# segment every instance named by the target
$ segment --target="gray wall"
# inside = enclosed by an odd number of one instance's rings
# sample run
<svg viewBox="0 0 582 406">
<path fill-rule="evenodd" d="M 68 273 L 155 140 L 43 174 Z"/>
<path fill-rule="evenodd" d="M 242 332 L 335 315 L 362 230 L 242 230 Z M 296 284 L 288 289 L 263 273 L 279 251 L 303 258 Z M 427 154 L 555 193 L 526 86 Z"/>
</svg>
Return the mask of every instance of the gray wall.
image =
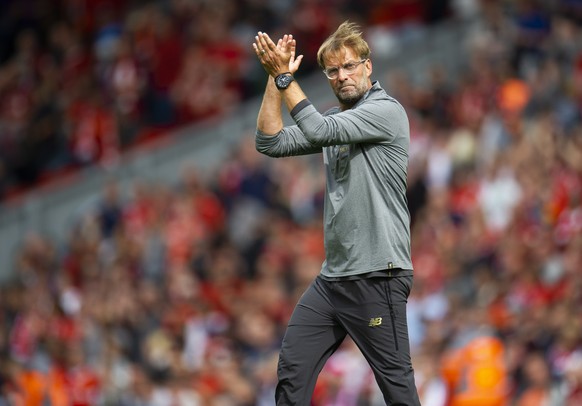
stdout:
<svg viewBox="0 0 582 406">
<path fill-rule="evenodd" d="M 122 190 L 128 190 L 135 180 L 148 180 L 174 183 L 185 165 L 193 165 L 203 171 L 213 171 L 227 155 L 242 137 L 251 135 L 254 131 L 256 115 L 261 100 L 257 99 L 240 106 L 234 114 L 219 121 L 212 121 L 180 129 L 158 144 L 151 145 L 146 149 L 136 151 L 124 157 L 119 165 L 109 170 L 98 168 L 88 169 L 61 183 L 66 184 L 42 188 L 28 194 L 17 204 L 0 207 L 0 281 L 8 279 L 13 272 L 14 254 L 26 235 L 35 232 L 48 236 L 58 245 L 65 237 L 77 218 L 97 201 L 106 182 L 114 178 L 120 185 Z M 416 83 L 423 83 L 429 67 L 436 63 L 446 68 L 452 76 L 456 75 L 466 59 L 462 39 L 466 38 L 471 25 L 465 22 L 452 22 L 422 33 L 416 32 L 412 35 L 403 35 L 393 40 L 380 42 L 370 41 L 373 50 L 374 78 L 379 80 L 387 87 L 384 81 L 387 72 L 397 69 L 408 73 Z M 335 101 L 321 72 L 300 81 L 309 99 L 321 110 L 331 106 Z"/>
</svg>

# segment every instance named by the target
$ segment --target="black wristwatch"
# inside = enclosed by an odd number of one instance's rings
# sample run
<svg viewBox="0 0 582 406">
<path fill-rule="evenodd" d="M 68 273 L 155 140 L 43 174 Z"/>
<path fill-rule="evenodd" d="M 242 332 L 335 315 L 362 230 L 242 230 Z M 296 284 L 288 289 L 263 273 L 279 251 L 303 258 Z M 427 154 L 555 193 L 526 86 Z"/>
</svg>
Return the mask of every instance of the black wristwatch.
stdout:
<svg viewBox="0 0 582 406">
<path fill-rule="evenodd" d="M 287 89 L 291 83 L 295 80 L 291 73 L 292 72 L 286 72 L 276 76 L 274 80 L 277 88 L 280 90 L 285 89 Z"/>
</svg>

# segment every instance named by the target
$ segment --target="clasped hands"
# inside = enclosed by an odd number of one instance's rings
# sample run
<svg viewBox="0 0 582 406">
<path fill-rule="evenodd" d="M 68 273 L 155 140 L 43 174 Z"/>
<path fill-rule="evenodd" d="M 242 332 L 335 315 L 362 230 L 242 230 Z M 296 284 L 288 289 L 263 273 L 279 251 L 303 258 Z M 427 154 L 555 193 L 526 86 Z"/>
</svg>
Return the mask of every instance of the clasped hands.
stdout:
<svg viewBox="0 0 582 406">
<path fill-rule="evenodd" d="M 255 52 L 261 64 L 265 70 L 270 76 L 275 77 L 280 74 L 290 72 L 293 74 L 297 71 L 303 58 L 303 55 L 296 56 L 296 42 L 292 35 L 286 34 L 275 44 L 268 34 L 259 31 L 255 37 L 255 41 L 252 45 Z"/>
</svg>

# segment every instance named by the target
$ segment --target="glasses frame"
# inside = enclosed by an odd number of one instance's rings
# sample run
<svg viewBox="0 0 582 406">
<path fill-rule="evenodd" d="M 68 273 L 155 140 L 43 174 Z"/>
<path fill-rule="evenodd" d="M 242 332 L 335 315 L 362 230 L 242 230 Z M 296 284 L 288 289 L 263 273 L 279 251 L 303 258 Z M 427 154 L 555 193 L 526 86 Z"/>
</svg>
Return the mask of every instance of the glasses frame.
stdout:
<svg viewBox="0 0 582 406">
<path fill-rule="evenodd" d="M 354 62 L 351 61 L 344 64 L 340 66 L 327 68 L 322 70 L 324 74 L 328 79 L 333 80 L 338 78 L 339 76 L 340 69 L 344 71 L 346 74 L 350 75 L 354 73 L 359 65 L 360 65 L 368 60 L 368 58 L 364 58 L 366 59 L 361 59 L 360 61 Z M 333 75 L 333 76 L 328 73 L 329 69 L 337 69 L 337 73 Z M 354 67 L 350 69 L 346 69 L 346 65 L 350 65 L 354 63 Z"/>
</svg>

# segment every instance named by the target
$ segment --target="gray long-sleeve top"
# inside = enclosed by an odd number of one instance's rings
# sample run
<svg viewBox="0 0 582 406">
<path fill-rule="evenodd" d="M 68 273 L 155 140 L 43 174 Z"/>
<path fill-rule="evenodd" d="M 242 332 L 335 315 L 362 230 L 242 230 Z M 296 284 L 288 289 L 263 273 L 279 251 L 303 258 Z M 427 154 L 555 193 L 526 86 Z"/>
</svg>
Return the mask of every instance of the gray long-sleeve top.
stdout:
<svg viewBox="0 0 582 406">
<path fill-rule="evenodd" d="M 256 131 L 256 147 L 258 151 L 272 157 L 280 157 L 309 154 L 322 152 L 326 175 L 326 191 L 324 209 L 324 241 L 326 257 L 320 273 L 325 277 L 346 277 L 395 268 L 412 271 L 410 247 L 410 220 L 406 198 L 406 184 L 410 135 L 408 118 L 404 109 L 394 98 L 390 97 L 378 83 L 374 82 L 372 87 L 352 109 L 341 111 L 336 106 L 322 115 L 306 100 L 298 104 L 291 113 L 296 125 L 286 127 L 273 137 Z"/>
</svg>

